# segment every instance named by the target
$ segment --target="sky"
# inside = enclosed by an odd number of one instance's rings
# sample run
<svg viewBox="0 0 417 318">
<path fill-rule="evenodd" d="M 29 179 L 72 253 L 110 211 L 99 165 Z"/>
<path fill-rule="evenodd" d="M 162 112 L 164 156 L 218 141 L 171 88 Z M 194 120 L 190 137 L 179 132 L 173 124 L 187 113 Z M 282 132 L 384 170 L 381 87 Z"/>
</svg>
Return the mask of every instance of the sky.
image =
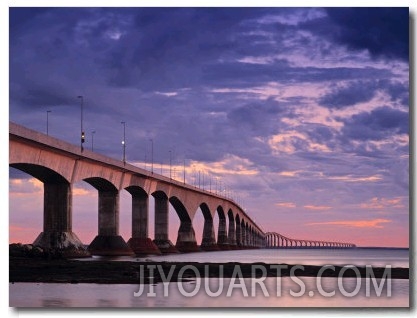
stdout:
<svg viewBox="0 0 417 318">
<path fill-rule="evenodd" d="M 170 160 L 174 177 L 182 181 L 184 164 L 187 182 L 214 191 L 226 190 L 265 231 L 278 232 L 290 238 L 350 242 L 363 246 L 409 247 L 409 8 L 50 8 L 11 8 L 9 12 L 9 120 L 46 134 L 47 118 L 49 135 L 78 145 L 80 128 L 80 94 L 84 100 L 85 147 L 90 148 L 94 137 L 94 151 L 122 160 L 123 121 L 126 122 L 126 161 L 151 170 L 152 144 L 154 171 L 169 175 Z M 9 242 L 32 242 L 42 230 L 43 183 L 10 167 L 9 174 Z M 84 182 L 74 184 L 73 229 L 84 243 L 89 243 L 97 233 L 97 191 Z M 130 236 L 130 199 L 127 191 L 121 191 L 121 234 L 127 241 Z M 170 211 L 170 237 L 175 244 L 178 221 L 174 211 Z M 202 213 L 197 213 L 193 223 L 200 243 L 203 220 Z M 153 211 L 150 212 L 150 235 L 153 235 Z"/>
</svg>

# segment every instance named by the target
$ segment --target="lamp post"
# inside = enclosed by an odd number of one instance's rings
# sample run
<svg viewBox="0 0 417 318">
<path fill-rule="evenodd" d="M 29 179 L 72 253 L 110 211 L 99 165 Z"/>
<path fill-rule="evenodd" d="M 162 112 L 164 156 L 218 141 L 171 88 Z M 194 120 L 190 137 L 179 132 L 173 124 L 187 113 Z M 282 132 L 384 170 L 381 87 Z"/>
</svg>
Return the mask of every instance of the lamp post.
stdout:
<svg viewBox="0 0 417 318">
<path fill-rule="evenodd" d="M 172 152 L 173 151 L 169 150 L 170 160 L 170 179 L 172 179 L 172 171 L 171 173 L 172 169 L 172 154 L 171 156 Z"/>
<path fill-rule="evenodd" d="M 81 95 L 77 97 L 80 99 L 81 121 L 81 152 L 83 151 L 83 144 L 85 141 L 85 135 L 83 127 L 83 96 Z"/>
<path fill-rule="evenodd" d="M 123 126 L 123 138 L 122 142 L 123 150 L 123 162 L 125 165 L 126 161 L 126 134 L 125 132 L 126 122 L 122 121 L 121 123 Z"/>
<path fill-rule="evenodd" d="M 218 193 L 218 177 L 215 177 L 215 192 L 217 196 Z"/>
<path fill-rule="evenodd" d="M 151 173 L 153 173 L 153 139 L 150 139 L 151 143 Z"/>
<path fill-rule="evenodd" d="M 186 178 L 185 171 L 185 160 L 184 158 L 183 165 L 183 182 L 185 185 L 185 176 Z"/>
<path fill-rule="evenodd" d="M 47 117 L 46 132 L 48 136 L 49 134 L 49 113 L 51 113 L 51 110 L 47 110 L 46 113 Z"/>
<path fill-rule="evenodd" d="M 97 132 L 95 130 L 91 132 L 91 136 L 92 138 L 91 141 L 92 139 L 91 144 L 91 151 L 94 151 L 94 134 Z"/>
</svg>

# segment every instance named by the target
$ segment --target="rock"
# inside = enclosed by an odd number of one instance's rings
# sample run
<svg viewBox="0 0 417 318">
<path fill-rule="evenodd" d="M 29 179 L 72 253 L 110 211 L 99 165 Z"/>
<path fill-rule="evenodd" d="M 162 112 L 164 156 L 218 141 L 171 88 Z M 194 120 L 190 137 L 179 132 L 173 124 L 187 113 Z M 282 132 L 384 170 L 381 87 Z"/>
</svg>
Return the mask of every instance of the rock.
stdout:
<svg viewBox="0 0 417 318">
<path fill-rule="evenodd" d="M 41 248 L 33 246 L 32 244 L 13 243 L 9 245 L 9 256 L 12 257 L 21 257 L 36 258 L 40 258 L 44 257 L 44 252 Z"/>
</svg>

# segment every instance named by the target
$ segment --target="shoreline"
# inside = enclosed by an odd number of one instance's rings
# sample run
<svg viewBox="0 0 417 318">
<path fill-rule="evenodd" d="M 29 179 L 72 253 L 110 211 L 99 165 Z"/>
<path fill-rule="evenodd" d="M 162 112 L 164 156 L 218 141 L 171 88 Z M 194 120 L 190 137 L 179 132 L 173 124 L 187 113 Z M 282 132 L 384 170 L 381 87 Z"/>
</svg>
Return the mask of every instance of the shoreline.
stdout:
<svg viewBox="0 0 417 318">
<path fill-rule="evenodd" d="M 164 282 L 165 277 L 172 275 L 168 281 L 175 282 L 181 279 L 194 279 L 198 277 L 222 277 L 227 278 L 236 277 L 236 268 L 240 271 L 238 277 L 248 278 L 255 277 L 282 277 L 294 275 L 298 277 L 317 277 L 320 273 L 320 277 L 333 277 L 337 278 L 340 273 L 345 277 L 358 277 L 365 278 L 367 274 L 365 266 L 355 266 L 357 270 L 343 268 L 343 266 L 336 266 L 323 270 L 323 266 L 311 265 L 282 264 L 250 263 L 229 262 L 225 263 L 146 261 L 141 262 L 133 261 L 118 261 L 104 260 L 86 261 L 63 259 L 49 259 L 18 257 L 9 257 L 9 283 L 27 282 L 40 283 L 69 283 L 73 284 L 82 283 L 109 284 L 143 284 Z M 391 279 L 409 279 L 409 268 L 391 268 L 390 275 Z M 372 272 L 375 278 L 384 278 L 386 267 L 372 267 Z"/>
</svg>

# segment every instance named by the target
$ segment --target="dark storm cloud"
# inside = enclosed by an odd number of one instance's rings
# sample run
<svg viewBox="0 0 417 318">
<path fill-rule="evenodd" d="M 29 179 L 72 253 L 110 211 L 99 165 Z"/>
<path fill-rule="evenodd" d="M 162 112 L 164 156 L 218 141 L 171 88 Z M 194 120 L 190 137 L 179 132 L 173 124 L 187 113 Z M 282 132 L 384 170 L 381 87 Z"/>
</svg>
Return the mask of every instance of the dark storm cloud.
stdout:
<svg viewBox="0 0 417 318">
<path fill-rule="evenodd" d="M 370 112 L 365 112 L 355 115 L 344 121 L 344 126 L 342 129 L 342 133 L 346 138 L 364 141 L 367 140 L 379 140 L 398 134 L 408 134 L 408 113 L 383 106 L 385 107 L 380 107 Z"/>
<path fill-rule="evenodd" d="M 393 74 L 388 70 L 369 67 L 294 67 L 283 58 L 273 60 L 267 64 L 244 63 L 237 60 L 249 56 L 262 56 L 286 52 L 285 41 L 293 40 L 292 34 L 307 24 L 259 23 L 259 19 L 267 15 L 283 14 L 283 9 L 254 8 L 145 8 L 60 8 L 25 12 L 15 7 L 11 17 L 11 58 L 10 93 L 12 106 L 12 115 L 18 109 L 59 105 L 78 105 L 77 95 L 85 94 L 87 121 L 91 112 L 100 112 L 100 116 L 95 116 L 95 126 L 101 118 L 100 126 L 111 127 L 127 115 L 147 135 L 160 136 L 166 146 L 175 144 L 175 140 L 184 140 L 194 156 L 217 161 L 223 151 L 248 152 L 248 143 L 253 147 L 253 136 L 266 136 L 277 132 L 284 127 L 279 117 L 295 117 L 290 111 L 283 112 L 272 99 L 260 103 L 259 95 L 248 92 L 221 94 L 212 93 L 211 88 L 254 88 L 273 82 L 293 84 L 298 83 L 336 82 L 361 78 L 361 82 L 334 89 L 321 99 L 324 105 L 336 108 L 369 99 L 381 85 L 372 84 L 372 78 L 390 78 Z M 334 133 L 331 129 L 305 127 L 301 125 L 298 130 L 307 134 L 315 142 L 331 145 L 324 141 Z M 385 86 L 395 100 L 404 100 L 407 95 L 401 83 L 394 85 L 387 80 Z M 309 36 L 297 37 L 296 44 L 308 47 L 314 44 Z M 163 98 L 151 94 L 156 91 L 167 92 L 174 91 L 177 95 L 173 98 Z M 208 117 L 200 111 L 223 112 L 226 117 Z M 300 98 L 293 96 L 286 99 L 301 108 Z M 146 148 L 147 136 L 141 144 L 135 139 L 137 148 Z M 26 16 L 24 22 L 25 28 L 19 27 L 19 16 Z M 318 26 L 322 18 L 308 20 Z M 109 135 L 114 136 L 119 128 L 112 128 Z M 217 145 L 199 150 L 199 145 Z M 306 142 L 299 139 L 300 147 L 307 147 Z M 142 160 L 142 153 L 134 156 Z M 180 92 L 184 87 L 190 90 Z M 369 88 L 369 95 L 364 91 Z"/>
<path fill-rule="evenodd" d="M 228 58 L 236 56 L 235 48 L 237 44 L 233 34 L 241 21 L 259 16 L 266 10 L 258 8 L 241 8 L 236 10 L 228 8 L 174 8 L 156 9 L 135 10 L 134 25 L 131 32 L 122 37 L 119 45 L 112 50 L 108 61 L 114 73 L 110 80 L 111 84 L 117 86 L 130 86 L 139 84 L 141 89 L 150 90 L 159 85 L 163 89 L 192 86 L 198 83 L 202 65 L 215 61 L 221 58 Z M 137 75 L 131 74 L 132 66 L 137 68 Z"/>
<path fill-rule="evenodd" d="M 28 31 L 34 36 L 24 38 L 24 42 L 11 47 L 13 51 L 30 48 L 27 70 L 18 54 L 12 56 L 11 86 L 23 77 L 33 78 L 32 82 L 46 80 L 42 78 L 65 77 L 73 87 L 69 89 L 71 93 L 88 83 L 79 82 L 102 83 L 118 88 L 136 88 L 142 91 L 155 91 L 174 90 L 187 87 L 195 88 L 200 86 L 219 87 L 249 87 L 262 85 L 271 81 L 288 82 L 298 81 L 307 82 L 390 76 L 390 72 L 371 68 L 338 68 L 290 67 L 286 60 L 282 59 L 267 65 L 231 62 L 248 55 L 253 56 L 279 52 L 284 49 L 277 40 L 289 38 L 288 32 L 295 31 L 296 27 L 278 23 L 269 25 L 256 23 L 256 19 L 268 13 L 273 13 L 272 9 L 252 8 L 209 8 L 205 9 L 187 8 L 154 8 L 71 9 L 55 8 L 35 15 L 33 19 L 39 23 Z M 28 86 L 26 93 L 23 87 L 17 94 L 24 96 L 30 96 L 33 89 Z M 275 28 L 274 42 L 262 34 Z M 49 26 L 48 36 L 35 30 Z M 250 27 L 259 31 L 259 35 L 249 33 Z M 11 17 L 12 25 L 17 25 L 16 18 Z M 111 39 L 111 34 L 118 36 L 118 40 Z M 48 100 L 36 102 L 48 104 Z"/>
<path fill-rule="evenodd" d="M 312 142 L 320 144 L 325 145 L 331 150 L 334 150 L 338 146 L 338 142 L 339 134 L 335 129 L 322 124 L 310 124 L 299 127 L 297 130 L 305 133 L 309 138 Z"/>
<path fill-rule="evenodd" d="M 259 18 L 276 13 L 282 14 L 282 9 L 260 8 L 221 9 L 171 8 L 85 8 L 56 8 L 38 12 L 20 13 L 28 17 L 25 22 L 26 29 L 19 27 L 20 8 L 13 8 L 17 12 L 10 16 L 14 36 L 11 42 L 10 93 L 12 108 L 12 116 L 19 109 L 63 105 L 78 106 L 77 94 L 85 95 L 87 121 L 92 112 L 100 112 L 95 116 L 94 125 L 110 128 L 126 117 L 147 135 L 160 136 L 166 146 L 175 144 L 175 140 L 184 140 L 194 156 L 217 161 L 223 151 L 234 151 L 244 155 L 254 135 L 263 136 L 279 131 L 283 126 L 278 117 L 295 116 L 289 111 L 282 112 L 272 99 L 260 103 L 259 95 L 247 92 L 229 94 L 209 92 L 213 88 L 253 88 L 275 82 L 292 84 L 362 79 L 363 83 L 372 78 L 388 78 L 392 76 L 391 71 L 369 67 L 293 67 L 284 59 L 275 59 L 270 64 L 238 63 L 239 58 L 284 52 L 287 48 L 282 42 L 290 39 L 299 26 L 280 23 L 259 23 Z M 338 107 L 347 103 L 350 88 L 352 100 L 366 98 L 359 85 L 332 91 L 322 99 L 329 108 L 332 102 Z M 307 132 L 313 140 L 322 143 L 325 135 L 330 133 L 322 128 L 312 131 L 301 126 L 296 129 Z M 401 85 L 388 87 L 398 100 L 406 96 Z M 173 91 L 177 94 L 174 98 L 163 98 L 151 94 L 156 91 L 166 92 Z M 226 117 L 208 117 L 200 111 L 224 113 Z M 136 148 L 145 148 L 149 137 L 143 137 L 142 145 L 135 138 Z M 290 97 L 288 101 L 301 107 L 300 98 Z M 311 39 L 303 37 L 300 44 L 311 45 Z M 119 127 L 110 129 L 109 136 L 115 136 Z M 141 153 L 134 158 L 143 160 Z M 217 147 L 199 147 L 206 144 Z M 190 91 L 179 91 L 186 88 Z"/>
<path fill-rule="evenodd" d="M 13 99 L 27 105 L 30 105 L 35 108 L 43 108 L 47 106 L 55 106 L 70 105 L 74 103 L 74 96 L 65 91 L 65 87 L 60 87 L 59 84 L 53 84 L 48 86 L 34 83 L 26 88 L 18 87 L 15 86 L 10 88 L 10 94 Z"/>
<path fill-rule="evenodd" d="M 357 50 L 365 49 L 369 51 L 372 56 L 377 57 L 398 58 L 404 60 L 408 60 L 409 44 L 409 12 L 408 8 L 330 8 L 326 10 L 330 19 L 334 24 L 336 28 L 330 28 L 327 35 L 334 39 L 338 44 L 343 44 L 352 49 Z"/>
<path fill-rule="evenodd" d="M 374 82 L 367 83 L 363 81 L 357 81 L 344 86 L 333 88 L 331 92 L 320 99 L 319 103 L 330 108 L 341 109 L 362 102 L 367 102 L 371 100 L 374 96 L 376 87 Z"/>
<path fill-rule="evenodd" d="M 48 8 L 27 8 L 24 7 L 20 8 L 9 8 L 9 28 L 11 32 L 16 32 L 24 28 L 32 19 L 48 10 Z"/>
<path fill-rule="evenodd" d="M 332 87 L 329 93 L 320 98 L 319 103 L 324 106 L 335 109 L 342 109 L 359 103 L 368 102 L 373 99 L 378 90 L 386 93 L 392 101 L 397 101 L 404 106 L 408 106 L 408 87 L 402 83 L 386 79 L 382 79 L 380 80 L 376 80 L 366 81 L 362 80 L 358 81 L 353 81 Z"/>
<path fill-rule="evenodd" d="M 395 81 L 386 80 L 382 80 L 377 84 L 379 84 L 379 88 L 386 91 L 390 96 L 392 101 L 399 102 L 401 106 L 402 105 L 408 107 L 409 105 L 409 85 L 407 81 L 407 83 L 403 83 L 393 80 Z"/>
<path fill-rule="evenodd" d="M 368 79 L 377 77 L 384 78 L 392 75 L 391 71 L 374 68 L 359 68 L 337 67 L 331 68 L 309 67 L 290 67 L 287 62 L 279 61 L 275 62 L 277 63 L 260 65 L 249 63 L 221 63 L 210 65 L 205 67 L 204 78 L 206 82 L 215 87 L 250 87 L 254 85 L 263 85 L 269 82 L 291 83 L 296 82 L 304 83 L 349 80 L 360 78 Z"/>
<path fill-rule="evenodd" d="M 227 114 L 227 118 L 233 126 L 240 130 L 249 130 L 259 136 L 267 136 L 276 133 L 281 125 L 279 115 L 283 114 L 285 110 L 280 104 L 270 97 L 269 99 L 263 102 L 252 103 L 241 106 L 234 109 Z"/>
</svg>

